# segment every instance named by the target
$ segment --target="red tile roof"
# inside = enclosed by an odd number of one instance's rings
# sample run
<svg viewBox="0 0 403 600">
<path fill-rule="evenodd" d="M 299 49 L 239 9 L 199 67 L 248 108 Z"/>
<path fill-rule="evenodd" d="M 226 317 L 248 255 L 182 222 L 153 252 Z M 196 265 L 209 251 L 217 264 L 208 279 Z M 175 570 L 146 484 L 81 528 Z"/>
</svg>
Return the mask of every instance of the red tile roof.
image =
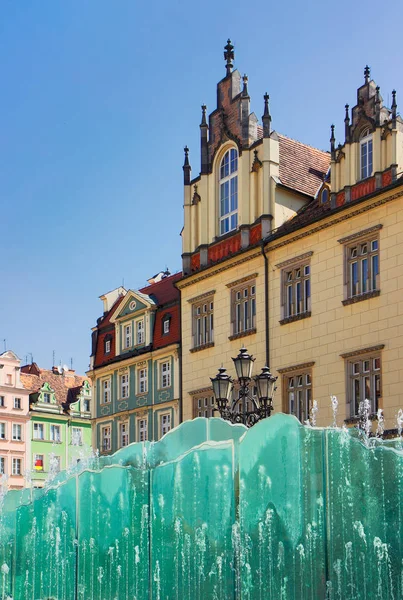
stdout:
<svg viewBox="0 0 403 600">
<path fill-rule="evenodd" d="M 323 182 L 330 165 L 330 154 L 307 145 L 282 135 L 278 133 L 279 143 L 279 172 L 281 183 L 286 186 L 301 193 L 314 197 Z"/>
<path fill-rule="evenodd" d="M 52 370 L 40 369 L 35 363 L 35 369 L 32 369 L 32 365 L 26 365 L 21 368 L 21 381 L 24 387 L 32 393 L 36 393 L 40 390 L 44 383 L 48 383 L 55 393 L 56 399 L 59 405 L 67 404 L 74 402 L 83 384 L 89 378 L 70 372 L 64 375 L 56 374 Z M 39 369 L 39 375 L 34 374 Z"/>
<path fill-rule="evenodd" d="M 156 313 L 155 323 L 154 327 L 153 348 L 156 349 L 168 346 L 169 345 L 180 342 L 180 308 L 179 302 L 168 308 L 162 309 L 158 309 Z M 168 315 L 170 315 L 170 326 L 169 333 L 165 334 L 163 332 L 163 324 L 164 318 Z"/>
<path fill-rule="evenodd" d="M 139 290 L 140 292 L 149 296 L 160 306 L 170 302 L 179 301 L 179 292 L 173 284 L 182 277 L 182 273 L 178 273 L 165 278 L 158 282 L 147 286 Z"/>
</svg>

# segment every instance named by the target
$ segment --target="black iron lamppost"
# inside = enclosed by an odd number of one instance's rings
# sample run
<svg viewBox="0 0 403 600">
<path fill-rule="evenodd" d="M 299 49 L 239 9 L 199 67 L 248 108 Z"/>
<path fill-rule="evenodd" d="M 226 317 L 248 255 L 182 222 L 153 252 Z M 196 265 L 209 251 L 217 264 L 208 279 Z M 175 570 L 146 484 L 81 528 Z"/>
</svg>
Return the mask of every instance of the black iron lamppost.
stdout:
<svg viewBox="0 0 403 600">
<path fill-rule="evenodd" d="M 230 400 L 235 381 L 226 373 L 226 369 L 221 367 L 216 377 L 211 379 L 217 407 L 221 417 L 234 423 L 242 423 L 249 427 L 253 426 L 257 421 L 270 416 L 273 409 L 273 399 L 277 377 L 273 376 L 267 366 L 263 367 L 260 374 L 252 378 L 253 365 L 255 358 L 247 352 L 247 348 L 242 348 L 237 357 L 233 359 L 239 384 L 239 397 L 234 400 Z M 251 385 L 256 387 L 257 393 L 255 396 L 251 391 Z M 252 409 L 247 411 L 249 401 Z"/>
</svg>

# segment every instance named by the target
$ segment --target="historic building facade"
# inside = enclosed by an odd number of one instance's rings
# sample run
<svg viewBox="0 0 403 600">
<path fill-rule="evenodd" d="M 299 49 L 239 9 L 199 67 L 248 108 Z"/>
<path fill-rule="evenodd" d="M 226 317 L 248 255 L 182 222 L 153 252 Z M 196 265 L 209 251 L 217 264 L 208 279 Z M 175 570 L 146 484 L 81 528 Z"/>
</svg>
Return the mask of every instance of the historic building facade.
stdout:
<svg viewBox="0 0 403 600">
<path fill-rule="evenodd" d="M 17 489 L 24 487 L 25 483 L 24 475 L 28 467 L 26 457 L 30 450 L 30 438 L 28 434 L 27 425 L 29 417 L 29 392 L 25 390 L 20 378 L 20 360 L 13 351 L 5 351 L 0 356 L 0 484 L 3 477 L 7 478 L 8 488 Z"/>
<path fill-rule="evenodd" d="M 229 41 L 225 49 L 226 75 L 217 85 L 217 107 L 207 119 L 204 105 L 200 127 L 201 161 L 200 174 L 192 180 L 188 149 L 185 147 L 184 181 L 183 276 L 177 285 L 181 292 L 183 419 L 213 414 L 210 380 L 222 363 L 233 373 L 232 360 L 243 344 L 256 358 L 257 370 L 266 363 L 279 378 L 274 409 L 293 413 L 302 420 L 308 418 L 314 398 L 319 404 L 319 423 L 328 424 L 331 418 L 330 395 L 338 395 L 340 420 L 355 421 L 360 401 L 369 399 L 373 415 L 382 407 L 388 427 L 393 427 L 399 402 L 398 393 L 403 374 L 398 358 L 403 354 L 402 306 L 399 297 L 403 282 L 400 240 L 403 188 L 403 122 L 397 114 L 395 91 L 390 109 L 383 105 L 382 96 L 366 67 L 364 83 L 357 91 L 357 103 L 351 111 L 345 106 L 345 142 L 336 146 L 333 126 L 330 152 L 323 152 L 272 131 L 267 93 L 264 97 L 262 125 L 251 111 L 246 77 L 233 70 L 233 47 Z"/>
<path fill-rule="evenodd" d="M 30 441 L 30 450 L 26 457 L 27 468 L 30 472 L 30 478 L 34 487 L 42 487 L 46 479 L 53 476 L 60 470 L 71 466 L 75 461 L 88 454 L 91 450 L 92 437 L 91 430 L 91 415 L 92 391 L 88 379 L 78 375 L 73 371 L 59 367 L 55 367 L 51 370 L 41 369 L 34 363 L 21 367 L 21 380 L 25 388 L 29 393 L 29 420 L 27 424 L 27 437 Z"/>
<path fill-rule="evenodd" d="M 180 422 L 180 377 L 179 372 L 180 322 L 179 293 L 174 284 L 180 278 L 181 274 L 171 276 L 167 273 L 161 273 L 147 286 L 139 290 L 125 290 L 122 286 L 102 296 L 104 311 L 93 331 L 93 345 L 89 375 L 94 387 L 93 438 L 94 446 L 102 453 L 110 453 L 135 441 L 156 440 Z"/>
</svg>

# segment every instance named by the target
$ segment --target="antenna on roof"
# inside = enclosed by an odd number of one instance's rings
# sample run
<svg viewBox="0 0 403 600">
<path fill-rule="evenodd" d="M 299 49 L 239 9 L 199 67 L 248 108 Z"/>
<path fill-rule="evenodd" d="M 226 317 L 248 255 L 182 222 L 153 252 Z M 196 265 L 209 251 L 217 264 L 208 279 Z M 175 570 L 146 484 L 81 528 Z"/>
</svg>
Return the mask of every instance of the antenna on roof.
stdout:
<svg viewBox="0 0 403 600">
<path fill-rule="evenodd" d="M 73 370 L 73 359 L 71 356 L 70 363 L 70 370 Z"/>
<path fill-rule="evenodd" d="M 122 281 L 122 286 L 124 289 L 124 282 L 125 284 L 124 278 L 123 276 Z"/>
<path fill-rule="evenodd" d="M 31 356 L 31 364 L 33 364 L 33 355 L 31 351 L 29 354 L 28 352 L 28 356 Z"/>
<path fill-rule="evenodd" d="M 52 365 L 53 368 L 55 365 L 55 350 L 53 350 L 53 354 Z"/>
<path fill-rule="evenodd" d="M 7 349 L 7 345 L 5 337 L 3 340 L 4 346 L 4 351 L 5 353 Z"/>
</svg>

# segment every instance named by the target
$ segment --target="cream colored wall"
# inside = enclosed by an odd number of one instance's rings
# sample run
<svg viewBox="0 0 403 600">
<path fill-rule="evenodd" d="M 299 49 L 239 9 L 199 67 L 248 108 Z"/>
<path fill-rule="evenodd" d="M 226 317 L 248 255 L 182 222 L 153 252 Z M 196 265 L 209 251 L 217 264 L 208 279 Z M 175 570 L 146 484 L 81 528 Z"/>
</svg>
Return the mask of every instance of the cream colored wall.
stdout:
<svg viewBox="0 0 403 600">
<path fill-rule="evenodd" d="M 247 256 L 255 256 L 250 260 L 234 266 L 235 260 L 229 262 L 224 266 L 233 265 L 229 269 L 219 272 L 212 270 L 210 276 L 185 287 L 182 285 L 201 276 L 193 276 L 178 286 L 182 288 L 182 349 L 183 353 L 182 364 L 183 388 L 183 420 L 192 419 L 192 399 L 188 392 L 211 386 L 210 378 L 215 376 L 219 367 L 223 365 L 231 375 L 235 375 L 231 358 L 236 356 L 243 345 L 256 357 L 255 373 L 259 372 L 265 361 L 265 330 L 264 307 L 264 267 L 263 258 L 260 251 L 248 252 Z M 227 338 L 231 335 L 231 312 L 230 308 L 231 288 L 227 288 L 228 284 L 255 273 L 259 274 L 256 277 L 256 333 L 231 341 Z M 193 353 L 189 350 L 193 347 L 192 328 L 192 305 L 189 300 L 212 290 L 216 290 L 213 296 L 214 304 L 214 346 Z"/>
<path fill-rule="evenodd" d="M 278 248 L 274 249 L 276 242 L 272 243 L 268 253 L 269 263 L 269 281 L 270 349 L 272 369 L 280 369 L 315 360 L 312 370 L 313 380 L 313 398 L 319 402 L 319 415 L 318 424 L 327 425 L 332 422 L 330 395 L 337 395 L 339 402 L 339 425 L 346 416 L 346 385 L 345 362 L 340 354 L 381 344 L 386 344 L 382 352 L 382 395 L 387 429 L 396 426 L 396 413 L 403 405 L 402 389 L 403 375 L 403 245 L 401 234 L 403 227 L 403 194 L 400 198 L 338 223 Z M 380 232 L 380 296 L 343 307 L 343 245 L 336 240 L 378 224 L 384 225 Z M 280 282 L 281 270 L 274 265 L 298 256 L 313 250 L 311 258 L 311 317 L 281 326 Z M 282 385 L 280 376 L 274 408 L 281 411 Z M 357 211 L 357 206 L 352 206 L 343 216 Z M 370 201 L 359 207 L 371 205 Z M 331 217 L 326 222 L 333 222 Z"/>
<path fill-rule="evenodd" d="M 275 197 L 275 227 L 278 227 L 286 221 L 295 216 L 296 212 L 306 204 L 306 201 L 282 188 L 276 186 Z"/>
</svg>

